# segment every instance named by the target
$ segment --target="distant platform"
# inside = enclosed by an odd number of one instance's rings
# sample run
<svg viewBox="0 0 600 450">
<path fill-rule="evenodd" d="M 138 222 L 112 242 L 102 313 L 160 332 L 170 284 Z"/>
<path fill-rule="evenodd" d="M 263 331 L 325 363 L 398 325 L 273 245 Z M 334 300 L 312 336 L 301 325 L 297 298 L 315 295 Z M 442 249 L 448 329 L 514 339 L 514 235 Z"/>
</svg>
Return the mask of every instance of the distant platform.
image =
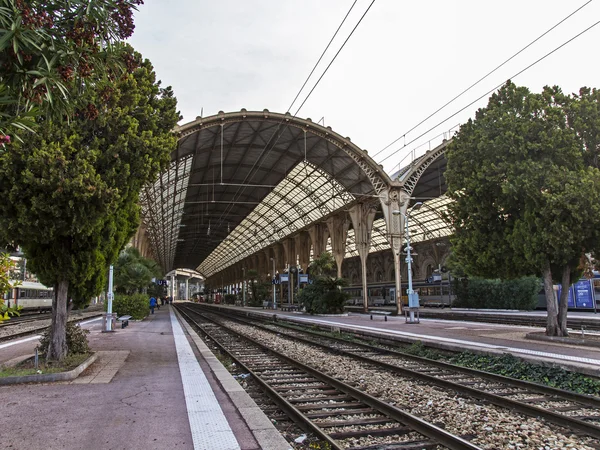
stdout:
<svg viewBox="0 0 600 450">
<path fill-rule="evenodd" d="M 448 309 L 433 317 L 427 315 L 431 310 L 421 309 L 421 324 L 406 324 L 404 316 L 395 316 L 371 315 L 367 313 L 351 313 L 345 317 L 318 317 L 303 313 L 266 310 L 259 308 L 227 306 L 223 305 L 206 305 L 215 308 L 241 310 L 268 317 L 276 316 L 300 323 L 310 323 L 357 332 L 369 336 L 383 337 L 405 342 L 421 341 L 431 346 L 454 351 L 470 350 L 476 352 L 495 354 L 509 353 L 517 357 L 535 362 L 556 364 L 571 370 L 595 376 L 600 376 L 600 348 L 591 348 L 554 342 L 542 342 L 526 339 L 525 335 L 533 331 L 540 331 L 540 327 L 507 324 L 507 317 L 532 317 L 544 320 L 545 311 L 520 312 L 510 311 L 494 311 L 494 317 L 500 318 L 502 323 L 483 323 L 471 320 L 483 314 L 488 314 L 487 310 L 466 311 Z M 587 318 L 600 326 L 600 316 L 592 314 L 575 312 L 568 315 L 574 319 Z M 455 315 L 450 320 L 444 314 Z M 372 308 L 379 311 L 383 308 Z M 574 329 L 573 334 L 579 333 Z"/>
</svg>

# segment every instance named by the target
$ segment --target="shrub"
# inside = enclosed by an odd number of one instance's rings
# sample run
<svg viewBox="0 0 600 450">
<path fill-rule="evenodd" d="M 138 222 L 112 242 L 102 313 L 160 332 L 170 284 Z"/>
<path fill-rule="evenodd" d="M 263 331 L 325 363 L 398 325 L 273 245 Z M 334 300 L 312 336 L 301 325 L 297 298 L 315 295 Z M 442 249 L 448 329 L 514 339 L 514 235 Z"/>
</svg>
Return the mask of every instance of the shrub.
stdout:
<svg viewBox="0 0 600 450">
<path fill-rule="evenodd" d="M 234 305 L 237 298 L 238 297 L 234 294 L 225 294 L 224 297 L 224 303 L 228 305 Z"/>
<path fill-rule="evenodd" d="M 306 286 L 300 293 L 297 300 L 303 305 L 308 313 L 313 314 L 339 314 L 343 312 L 346 301 L 350 298 L 349 294 L 340 290 L 341 287 L 347 284 L 344 279 L 325 277 L 317 279 L 314 283 Z"/>
<path fill-rule="evenodd" d="M 85 354 L 90 352 L 87 338 L 87 334 L 89 334 L 89 330 L 83 329 L 79 326 L 69 321 L 66 326 L 66 338 L 68 350 L 68 355 L 81 354 Z M 50 339 L 50 327 L 43 332 L 38 348 L 40 355 L 45 356 L 49 347 Z"/>
<path fill-rule="evenodd" d="M 456 295 L 456 300 L 453 306 L 470 308 L 531 310 L 535 308 L 537 304 L 537 295 L 540 289 L 540 282 L 538 278 L 532 276 L 509 280 L 490 280 L 476 277 L 459 279 L 454 281 L 453 285 L 453 289 Z"/>
<path fill-rule="evenodd" d="M 149 312 L 149 297 L 144 294 L 135 294 L 129 295 L 121 294 L 117 294 L 114 299 L 113 304 L 113 312 L 117 313 L 118 316 L 129 315 L 136 320 L 140 320 L 146 317 Z M 105 304 L 105 310 L 106 308 L 106 302 Z"/>
</svg>

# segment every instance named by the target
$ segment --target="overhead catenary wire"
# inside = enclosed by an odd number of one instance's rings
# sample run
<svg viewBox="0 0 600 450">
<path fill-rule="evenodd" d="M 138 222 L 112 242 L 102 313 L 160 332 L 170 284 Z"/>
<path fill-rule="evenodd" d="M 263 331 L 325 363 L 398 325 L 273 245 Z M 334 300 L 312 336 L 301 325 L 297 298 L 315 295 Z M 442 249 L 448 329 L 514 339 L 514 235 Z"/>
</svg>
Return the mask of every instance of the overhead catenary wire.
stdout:
<svg viewBox="0 0 600 450">
<path fill-rule="evenodd" d="M 402 150 L 407 146 L 424 136 L 436 128 L 470 107 L 502 86 L 508 81 L 515 78 L 545 59 L 560 49 L 584 34 L 599 24 L 600 24 L 599 20 L 582 31 L 538 59 L 513 75 L 468 104 L 451 115 L 447 117 L 415 138 L 411 140 L 403 146 L 379 161 L 377 162 L 381 164 Z"/>
<path fill-rule="evenodd" d="M 259 171 L 262 166 L 263 156 L 266 156 L 275 146 L 288 125 L 284 129 L 277 137 L 274 143 L 270 145 L 272 140 L 279 130 L 279 129 L 286 119 L 282 119 L 279 123 L 267 142 L 243 181 L 242 185 L 244 184 Z M 368 7 L 345 40 L 310 91 L 306 96 L 300 106 L 293 115 L 295 116 L 306 102 L 331 66 L 356 30 L 376 0 L 372 0 Z M 346 14 L 315 65 L 288 109 L 291 110 L 294 104 L 325 54 L 357 2 L 355 0 Z M 220 224 L 225 216 L 234 205 L 237 199 L 244 191 L 247 187 L 241 186 L 234 195 L 230 205 L 221 215 L 219 222 Z"/>
<path fill-rule="evenodd" d="M 396 143 L 401 139 L 406 138 L 406 135 L 413 131 L 428 120 L 444 109 L 456 100 L 469 91 L 516 57 L 524 51 L 567 20 L 593 1 L 594 0 L 589 0 L 579 7 L 543 33 L 522 48 L 500 64 L 480 78 L 454 97 L 418 123 L 376 153 L 372 157 L 374 158 Z"/>
</svg>

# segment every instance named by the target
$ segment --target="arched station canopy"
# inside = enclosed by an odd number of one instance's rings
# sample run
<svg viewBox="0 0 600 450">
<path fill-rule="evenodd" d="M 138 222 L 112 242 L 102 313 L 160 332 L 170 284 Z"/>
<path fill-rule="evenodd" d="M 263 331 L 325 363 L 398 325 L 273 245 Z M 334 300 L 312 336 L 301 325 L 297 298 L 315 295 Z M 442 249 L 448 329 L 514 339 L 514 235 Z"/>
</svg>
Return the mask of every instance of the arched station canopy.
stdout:
<svg viewBox="0 0 600 450">
<path fill-rule="evenodd" d="M 176 129 L 179 136 L 177 149 L 173 152 L 169 169 L 152 185 L 144 189 L 141 199 L 144 222 L 157 259 L 165 271 L 180 268 L 196 269 L 205 276 L 210 276 L 254 253 L 328 216 L 354 202 L 369 197 L 376 197 L 393 183 L 390 177 L 360 148 L 327 127 L 287 114 L 242 111 L 233 113 L 222 113 L 193 121 Z"/>
</svg>

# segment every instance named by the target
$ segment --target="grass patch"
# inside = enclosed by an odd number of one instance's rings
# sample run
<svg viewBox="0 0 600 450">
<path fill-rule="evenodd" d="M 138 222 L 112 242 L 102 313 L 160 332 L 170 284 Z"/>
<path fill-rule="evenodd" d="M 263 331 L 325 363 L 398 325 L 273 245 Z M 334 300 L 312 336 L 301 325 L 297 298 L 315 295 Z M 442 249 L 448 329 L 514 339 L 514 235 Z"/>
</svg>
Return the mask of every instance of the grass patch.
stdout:
<svg viewBox="0 0 600 450">
<path fill-rule="evenodd" d="M 22 376 L 41 374 L 47 374 L 65 372 L 69 371 L 77 367 L 90 357 L 90 354 L 77 354 L 69 355 L 61 362 L 47 362 L 40 358 L 38 369 L 35 368 L 33 357 L 27 359 L 12 367 L 0 367 L 0 378 Z"/>
</svg>

